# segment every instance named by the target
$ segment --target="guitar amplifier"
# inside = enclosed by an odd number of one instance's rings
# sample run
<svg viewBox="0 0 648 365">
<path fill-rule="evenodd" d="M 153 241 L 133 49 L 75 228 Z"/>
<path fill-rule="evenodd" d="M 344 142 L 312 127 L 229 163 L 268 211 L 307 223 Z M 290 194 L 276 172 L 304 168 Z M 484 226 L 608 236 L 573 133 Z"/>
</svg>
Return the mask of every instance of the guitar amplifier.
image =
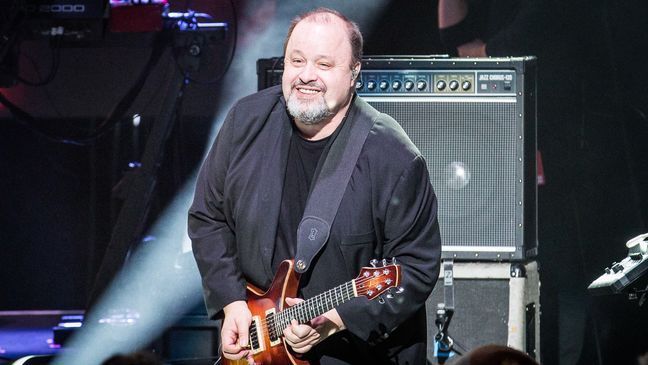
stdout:
<svg viewBox="0 0 648 365">
<path fill-rule="evenodd" d="M 435 322 L 439 303 L 453 306 L 454 313 L 449 322 L 447 333 L 454 343 L 452 347 L 460 352 L 450 352 L 446 364 L 452 364 L 457 355 L 490 344 L 506 345 L 526 353 L 540 362 L 540 285 L 538 269 L 535 260 L 526 263 L 514 262 L 455 262 L 449 274 L 445 264 L 441 272 L 438 282 L 426 303 L 428 326 L 428 364 L 443 364 L 446 357 L 438 350 L 435 338 L 438 332 Z"/>
<path fill-rule="evenodd" d="M 391 56 L 387 57 L 370 57 L 363 59 L 361 73 L 356 84 L 356 93 L 377 109 L 394 117 L 419 149 L 427 161 L 431 181 L 439 200 L 439 214 L 444 258 L 459 260 L 522 260 L 535 256 L 537 252 L 536 123 L 536 63 L 534 57 L 469 59 Z M 258 85 L 259 89 L 282 83 L 283 58 L 257 60 Z"/>
</svg>

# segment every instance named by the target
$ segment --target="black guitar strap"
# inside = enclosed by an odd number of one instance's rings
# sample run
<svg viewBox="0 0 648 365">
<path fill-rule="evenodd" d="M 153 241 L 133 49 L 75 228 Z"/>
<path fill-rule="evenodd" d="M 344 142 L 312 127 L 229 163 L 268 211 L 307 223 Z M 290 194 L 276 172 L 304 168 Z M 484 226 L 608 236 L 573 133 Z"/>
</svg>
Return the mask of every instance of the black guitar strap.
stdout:
<svg viewBox="0 0 648 365">
<path fill-rule="evenodd" d="M 297 244 L 295 258 L 295 271 L 301 274 L 309 270 L 312 260 L 327 242 L 330 234 L 330 230 L 348 183 L 368 134 L 380 114 L 361 99 L 357 99 L 351 110 L 338 135 L 333 142 L 309 195 L 302 220 L 299 225 L 297 233 Z"/>
</svg>

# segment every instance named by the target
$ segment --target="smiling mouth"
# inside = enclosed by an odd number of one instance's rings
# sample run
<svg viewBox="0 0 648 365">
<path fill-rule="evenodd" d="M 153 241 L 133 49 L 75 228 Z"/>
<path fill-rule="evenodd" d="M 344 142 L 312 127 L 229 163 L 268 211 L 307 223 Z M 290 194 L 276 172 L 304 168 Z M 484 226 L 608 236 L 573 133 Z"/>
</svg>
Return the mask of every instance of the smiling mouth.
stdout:
<svg viewBox="0 0 648 365">
<path fill-rule="evenodd" d="M 309 89 L 301 88 L 296 88 L 300 93 L 312 95 L 316 94 L 322 91 L 320 90 Z"/>
<path fill-rule="evenodd" d="M 293 84 L 293 90 L 295 90 L 301 95 L 307 96 L 316 95 L 325 92 L 325 88 L 321 85 L 314 81 L 306 83 L 300 82 L 302 81 L 298 81 Z"/>
</svg>

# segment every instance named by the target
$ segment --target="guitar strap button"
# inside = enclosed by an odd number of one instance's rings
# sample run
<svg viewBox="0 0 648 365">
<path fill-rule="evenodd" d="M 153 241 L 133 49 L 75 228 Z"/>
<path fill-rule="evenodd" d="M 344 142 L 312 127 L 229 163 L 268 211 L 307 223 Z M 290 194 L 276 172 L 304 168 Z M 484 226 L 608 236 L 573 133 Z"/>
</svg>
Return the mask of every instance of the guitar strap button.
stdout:
<svg viewBox="0 0 648 365">
<path fill-rule="evenodd" d="M 298 260 L 296 264 L 296 268 L 297 266 L 298 270 L 303 271 L 306 267 L 306 265 L 304 261 L 302 260 Z"/>
</svg>

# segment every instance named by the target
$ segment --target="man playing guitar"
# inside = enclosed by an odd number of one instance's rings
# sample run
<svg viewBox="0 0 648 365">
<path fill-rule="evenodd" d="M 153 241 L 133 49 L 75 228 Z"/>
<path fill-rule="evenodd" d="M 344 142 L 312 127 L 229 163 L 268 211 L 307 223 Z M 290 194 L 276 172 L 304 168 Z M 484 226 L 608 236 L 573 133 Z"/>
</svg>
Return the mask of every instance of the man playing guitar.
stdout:
<svg viewBox="0 0 648 365">
<path fill-rule="evenodd" d="M 441 247 L 436 200 L 424 158 L 395 120 L 373 108 L 354 93 L 361 66 L 362 36 L 357 25 L 335 10 L 319 8 L 293 19 L 284 46 L 285 63 L 281 87 L 272 87 L 239 100 L 230 111 L 199 173 L 193 204 L 189 212 L 189 233 L 202 280 L 209 317 L 222 318 L 221 337 L 222 353 L 228 363 L 282 364 L 287 363 L 356 364 L 425 364 L 426 354 L 426 321 L 425 302 L 438 278 Z M 314 201 L 325 204 L 337 194 L 341 197 L 323 244 L 305 260 L 299 259 L 302 241 L 298 237 L 305 214 Z M 329 167 L 350 164 L 350 177 L 324 195 L 316 187 L 330 183 Z M 386 300 L 371 300 L 392 286 L 402 287 L 402 293 Z M 397 265 L 384 261 L 384 268 L 365 268 L 373 258 L 397 258 Z M 362 143 L 347 143 L 361 125 L 368 125 Z M 303 240 L 316 239 L 320 230 L 311 227 Z M 356 145 L 358 153 L 351 161 L 346 151 Z"/>
</svg>

